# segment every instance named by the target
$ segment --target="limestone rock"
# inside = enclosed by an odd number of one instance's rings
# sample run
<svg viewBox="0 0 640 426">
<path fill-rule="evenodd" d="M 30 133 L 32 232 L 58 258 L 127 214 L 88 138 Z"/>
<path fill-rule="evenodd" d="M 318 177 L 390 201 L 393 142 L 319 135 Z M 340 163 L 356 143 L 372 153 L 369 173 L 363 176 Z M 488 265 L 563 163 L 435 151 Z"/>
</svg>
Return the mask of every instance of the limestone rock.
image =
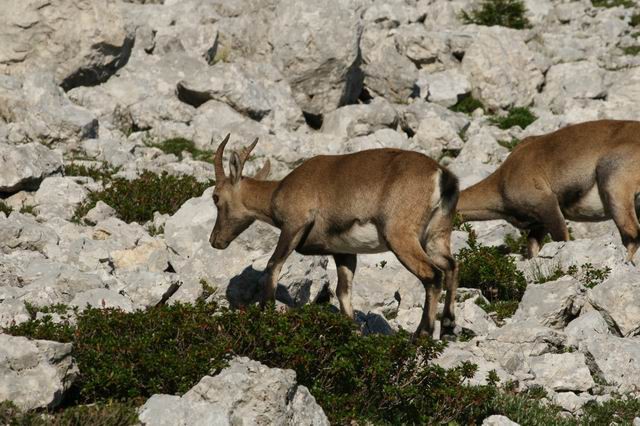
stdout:
<svg viewBox="0 0 640 426">
<path fill-rule="evenodd" d="M 633 271 L 618 275 L 614 275 L 595 287 L 589 291 L 588 296 L 590 302 L 603 316 L 610 324 L 624 336 L 631 336 L 640 333 L 640 278 L 637 272 Z"/>
<path fill-rule="evenodd" d="M 493 110 L 515 107 L 529 106 L 537 92 L 537 88 L 543 83 L 544 79 L 541 71 L 535 62 L 533 54 L 524 42 L 519 32 L 499 26 L 480 29 L 472 45 L 468 48 L 462 61 L 462 70 L 468 77 L 473 88 L 472 92 L 476 98 L 481 100 L 485 106 Z"/>
<path fill-rule="evenodd" d="M 362 32 L 362 22 L 359 15 L 362 3 L 358 0 L 341 1 L 337 0 L 305 1 L 291 0 L 283 0 L 278 3 L 275 9 L 275 18 L 269 34 L 269 41 L 273 47 L 272 60 L 275 65 L 290 83 L 297 103 L 306 113 L 319 114 L 331 111 L 344 104 L 355 100 L 359 94 L 362 80 L 357 66 L 360 39 Z"/>
<path fill-rule="evenodd" d="M 71 357 L 72 344 L 38 340 L 30 340 L 24 337 L 17 337 L 4 334 L 0 334 L 0 401 L 11 401 L 21 409 L 26 410 L 41 408 L 53 408 L 58 405 L 78 374 L 77 368 Z"/>
<path fill-rule="evenodd" d="M 175 424 L 186 424 L 203 425 L 207 424 L 228 425 L 243 423 L 317 426 L 330 424 L 324 413 L 306 387 L 297 384 L 295 371 L 269 368 L 258 362 L 243 358 L 236 358 L 216 376 L 206 376 L 196 385 L 181 397 L 168 395 L 153 395 L 140 409 L 139 418 L 142 423 L 149 426 Z"/>
<path fill-rule="evenodd" d="M 13 193 L 25 188 L 32 189 L 38 185 L 44 178 L 57 172 L 62 168 L 62 157 L 60 153 L 52 150 L 38 143 L 34 142 L 32 143 L 16 146 L 0 143 L 0 193 Z"/>
</svg>

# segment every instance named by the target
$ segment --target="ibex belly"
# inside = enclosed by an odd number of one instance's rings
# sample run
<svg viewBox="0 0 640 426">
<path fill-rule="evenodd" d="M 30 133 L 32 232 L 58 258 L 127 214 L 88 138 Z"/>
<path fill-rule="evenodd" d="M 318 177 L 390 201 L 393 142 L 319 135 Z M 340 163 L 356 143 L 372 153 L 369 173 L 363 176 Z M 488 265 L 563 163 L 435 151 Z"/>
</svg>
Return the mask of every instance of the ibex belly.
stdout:
<svg viewBox="0 0 640 426">
<path fill-rule="evenodd" d="M 562 211 L 566 219 L 580 221 L 598 221 L 605 220 L 610 218 L 606 212 L 596 184 L 592 188 L 570 206 L 562 206 Z"/>
<path fill-rule="evenodd" d="M 367 222 L 362 224 L 356 223 L 349 229 L 339 234 L 333 235 L 329 238 L 328 245 L 329 251 L 337 253 L 380 253 L 388 250 L 385 242 L 377 227 L 372 222 Z"/>
</svg>

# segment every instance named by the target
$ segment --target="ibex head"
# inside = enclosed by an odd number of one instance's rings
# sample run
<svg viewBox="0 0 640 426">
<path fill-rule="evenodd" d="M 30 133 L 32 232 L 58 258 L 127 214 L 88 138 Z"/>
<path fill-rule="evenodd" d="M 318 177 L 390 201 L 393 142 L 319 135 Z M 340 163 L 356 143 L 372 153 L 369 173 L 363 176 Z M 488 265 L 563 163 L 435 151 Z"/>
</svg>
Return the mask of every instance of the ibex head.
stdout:
<svg viewBox="0 0 640 426">
<path fill-rule="evenodd" d="M 228 134 L 217 149 L 214 159 L 214 163 L 216 183 L 213 195 L 213 201 L 217 208 L 217 216 L 214 228 L 210 237 L 210 242 L 213 247 L 219 249 L 224 249 L 240 234 L 252 224 L 256 218 L 255 214 L 245 205 L 245 197 L 250 196 L 249 191 L 243 184 L 242 170 L 247 159 L 258 142 L 257 137 L 252 144 L 245 148 L 239 153 L 234 151 L 231 156 L 229 166 L 229 177 L 225 173 L 223 162 L 224 149 L 231 135 Z M 268 160 L 253 178 L 260 180 L 264 179 L 268 176 L 270 169 L 270 164 Z"/>
</svg>

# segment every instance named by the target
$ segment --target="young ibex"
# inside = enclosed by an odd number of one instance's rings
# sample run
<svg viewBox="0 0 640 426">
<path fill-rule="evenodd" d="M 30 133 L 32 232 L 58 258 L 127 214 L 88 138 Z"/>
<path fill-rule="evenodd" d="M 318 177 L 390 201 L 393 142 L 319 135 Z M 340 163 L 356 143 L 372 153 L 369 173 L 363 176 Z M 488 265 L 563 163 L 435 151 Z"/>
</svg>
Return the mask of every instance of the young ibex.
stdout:
<svg viewBox="0 0 640 426">
<path fill-rule="evenodd" d="M 305 255 L 332 255 L 336 263 L 338 276 L 337 295 L 342 313 L 352 318 L 351 286 L 356 267 L 356 253 L 377 253 L 391 250 L 408 270 L 420 279 L 426 290 L 426 298 L 422 318 L 415 335 L 433 335 L 437 306 L 442 287 L 443 273 L 447 292 L 442 324 L 442 335 L 453 334 L 457 267 L 450 250 L 450 238 L 458 194 L 457 178 L 430 158 L 419 153 L 394 149 L 374 149 L 346 155 L 316 156 L 306 161 L 280 181 L 265 181 L 269 171 L 269 162 L 252 178 L 242 176 L 243 166 L 258 139 L 239 154 L 233 151 L 230 161 L 230 174 L 226 177 L 222 161 L 229 134 L 218 147 L 214 160 L 216 183 L 213 198 L 218 214 L 209 242 L 214 248 L 223 249 L 257 219 L 280 228 L 280 237 L 261 280 L 263 286 L 262 305 L 275 299 L 276 286 L 282 266 L 293 250 Z"/>
<path fill-rule="evenodd" d="M 640 202 L 640 122 L 626 121 L 602 120 L 573 125 L 549 134 L 524 139 L 493 174 L 482 181 L 461 192 L 458 210 L 465 221 L 479 220 L 504 219 L 517 227 L 528 230 L 528 257 L 536 256 L 547 233 L 556 241 L 566 241 L 570 238 L 564 218 L 577 221 L 598 221 L 613 219 L 619 231 L 627 251 L 627 262 L 632 260 L 640 242 L 640 226 L 638 219 Z"/>
</svg>

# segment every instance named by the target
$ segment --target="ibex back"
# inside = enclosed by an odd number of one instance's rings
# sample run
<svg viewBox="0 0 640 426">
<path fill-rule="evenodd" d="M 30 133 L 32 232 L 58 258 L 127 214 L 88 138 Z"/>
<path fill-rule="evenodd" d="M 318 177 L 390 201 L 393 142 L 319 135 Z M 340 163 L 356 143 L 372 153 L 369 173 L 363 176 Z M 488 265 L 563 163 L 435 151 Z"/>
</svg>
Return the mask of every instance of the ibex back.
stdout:
<svg viewBox="0 0 640 426">
<path fill-rule="evenodd" d="M 293 250 L 310 255 L 332 255 L 336 263 L 338 276 L 337 295 L 342 312 L 352 318 L 351 286 L 356 267 L 356 253 L 376 253 L 391 250 L 405 267 L 420 279 L 426 290 L 426 297 L 422 319 L 415 334 L 433 335 L 438 301 L 442 289 L 443 277 L 447 292 L 440 335 L 452 334 L 455 323 L 454 307 L 457 284 L 457 265 L 449 250 L 452 226 L 458 195 L 458 183 L 455 176 L 428 157 L 419 153 L 394 149 L 374 149 L 346 155 L 316 156 L 306 161 L 280 181 L 265 181 L 269 171 L 269 162 L 252 178 L 242 176 L 243 165 L 258 139 L 239 154 L 232 152 L 229 177 L 225 175 L 222 159 L 228 135 L 218 148 L 215 157 L 216 185 L 213 197 L 219 213 L 210 239 L 213 248 L 223 249 L 257 219 L 281 228 L 280 237 L 261 280 L 263 287 L 262 305 L 273 300 L 281 268 Z"/>
<path fill-rule="evenodd" d="M 566 241 L 570 238 L 564 218 L 579 221 L 597 221 L 613 219 L 619 231 L 627 251 L 627 260 L 631 262 L 640 242 L 640 225 L 637 218 L 640 206 L 640 122 L 628 121 L 601 120 L 570 126 L 549 134 L 527 138 L 520 143 L 494 173 L 476 185 L 462 191 L 458 209 L 465 220 L 505 219 L 515 226 L 529 231 L 528 241 L 529 257 L 536 256 L 546 234 L 550 233 L 555 241 Z"/>
</svg>

